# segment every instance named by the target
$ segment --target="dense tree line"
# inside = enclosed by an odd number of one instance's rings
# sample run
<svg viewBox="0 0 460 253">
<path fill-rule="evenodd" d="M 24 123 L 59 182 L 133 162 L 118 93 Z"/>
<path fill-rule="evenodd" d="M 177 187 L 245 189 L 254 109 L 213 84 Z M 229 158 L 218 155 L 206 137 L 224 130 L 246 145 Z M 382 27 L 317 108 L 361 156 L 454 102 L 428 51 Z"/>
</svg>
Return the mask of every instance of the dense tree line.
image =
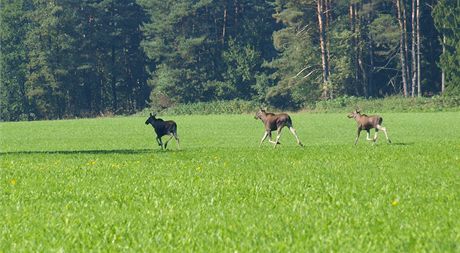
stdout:
<svg viewBox="0 0 460 253">
<path fill-rule="evenodd" d="M 1 0 L 0 115 L 2 120 L 24 120 L 38 118 L 60 118 L 74 116 L 91 116 L 109 113 L 131 113 L 148 106 L 167 107 L 175 103 L 237 99 L 252 100 L 282 108 L 298 108 L 315 101 L 343 96 L 379 97 L 396 94 L 407 96 L 430 96 L 436 94 L 460 94 L 460 55 L 459 2 L 451 0 L 178 0 Z"/>
<path fill-rule="evenodd" d="M 145 67 L 148 63 L 148 59 L 140 46 L 143 37 L 140 25 L 147 20 L 146 12 L 133 0 L 76 1 L 68 0 L 2 0 L 1 13 L 1 117 L 5 120 L 12 120 L 34 118 L 60 118 L 68 116 L 89 116 L 109 112 L 117 113 L 134 111 L 145 107 L 150 89 L 147 84 L 148 74 Z"/>
</svg>

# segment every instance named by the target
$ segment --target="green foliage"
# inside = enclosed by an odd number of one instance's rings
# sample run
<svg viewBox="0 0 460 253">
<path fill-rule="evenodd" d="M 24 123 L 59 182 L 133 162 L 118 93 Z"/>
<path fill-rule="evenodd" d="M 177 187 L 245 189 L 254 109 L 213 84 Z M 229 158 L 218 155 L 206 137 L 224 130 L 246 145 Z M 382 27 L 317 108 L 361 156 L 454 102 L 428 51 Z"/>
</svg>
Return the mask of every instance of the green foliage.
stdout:
<svg viewBox="0 0 460 253">
<path fill-rule="evenodd" d="M 145 38 L 142 44 L 147 56 L 157 64 L 152 70 L 153 74 L 150 84 L 152 88 L 152 105 L 158 104 L 155 94 L 166 94 L 172 101 L 186 103 L 215 100 L 244 99 L 252 99 L 256 94 L 252 88 L 261 69 L 263 58 L 270 54 L 269 38 L 263 36 L 271 32 L 270 26 L 274 21 L 270 19 L 270 11 L 265 1 L 239 2 L 234 6 L 226 1 L 169 1 L 165 2 L 147 1 L 137 1 L 143 6 L 150 16 L 150 21 L 143 26 Z M 262 28 L 256 21 L 263 19 L 268 28 Z M 241 15 L 240 10 L 244 10 L 245 15 Z"/>
<path fill-rule="evenodd" d="M 337 25 L 337 28 L 331 31 L 331 44 L 335 46 L 330 48 L 331 52 L 329 53 L 334 56 L 330 61 L 331 67 L 329 79 L 330 85 L 334 96 L 337 97 L 344 94 L 347 94 L 353 85 L 353 77 L 354 73 L 353 62 L 353 56 L 351 53 L 353 49 L 351 45 L 350 41 L 354 35 L 348 30 L 345 28 L 346 24 L 342 24 L 341 26 Z M 312 100 L 308 101 L 311 102 Z"/>
<path fill-rule="evenodd" d="M 142 43 L 144 50 L 149 58 L 156 63 L 156 68 L 152 68 L 153 76 L 150 82 L 153 94 L 159 93 L 165 94 L 174 101 L 187 103 L 202 100 L 205 96 L 204 83 L 216 79 L 216 66 L 213 59 L 218 57 L 216 48 L 218 35 L 209 33 L 210 25 L 208 20 L 212 20 L 214 10 L 209 8 L 212 2 L 206 1 L 191 2 L 187 1 L 138 1 L 147 12 L 151 20 L 143 26 L 143 31 L 146 37 Z M 152 96 L 152 103 L 157 103 Z"/>
<path fill-rule="evenodd" d="M 302 3 L 292 2 L 286 3 L 282 1 L 276 1 L 276 7 L 279 11 L 273 17 L 287 26 L 273 33 L 273 42 L 275 47 L 279 52 L 279 57 L 264 65 L 274 71 L 270 76 L 273 81 L 269 83 L 270 85 L 267 89 L 264 100 L 269 104 L 276 107 L 286 109 L 298 109 L 307 101 L 316 101 L 319 97 L 319 90 L 320 86 L 319 77 L 321 77 L 319 52 L 314 44 L 314 23 L 314 18 L 315 12 L 310 8 Z"/>
<path fill-rule="evenodd" d="M 251 84 L 255 83 L 257 71 L 261 64 L 260 52 L 255 49 L 254 46 L 248 45 L 238 45 L 237 41 L 231 38 L 228 42 L 228 49 L 223 52 L 223 60 L 227 66 L 227 71 L 223 76 L 227 83 L 229 83 L 230 89 L 235 89 L 232 93 L 222 97 L 218 96 L 219 99 L 236 99 L 234 98 L 248 99 L 252 98 L 254 93 L 251 88 Z"/>
<path fill-rule="evenodd" d="M 459 248 L 458 236 L 460 232 L 459 207 L 460 183 L 458 147 L 460 143 L 457 127 L 460 123 L 459 112 L 451 113 L 388 113 L 381 115 L 394 144 L 379 143 L 374 147 L 362 137 L 356 147 L 352 145 L 355 134 L 355 123 L 343 114 L 291 114 L 297 132 L 306 146 L 300 149 L 288 131 L 283 129 L 280 148 L 274 149 L 268 143 L 259 149 L 258 143 L 263 133 L 263 125 L 251 115 L 160 116 L 177 121 L 182 150 L 176 151 L 175 143 L 170 143 L 171 151 L 161 152 L 155 144 L 152 127 L 144 125 L 145 117 L 112 118 L 83 120 L 0 123 L 0 228 L 0 252 L 54 251 L 211 252 L 304 252 L 454 252 Z"/>
<path fill-rule="evenodd" d="M 0 0 L 0 42 L 1 46 L 0 59 L 0 119 L 4 121 L 9 121 L 18 120 L 23 118 L 27 120 L 29 111 L 29 104 L 26 99 L 26 89 L 24 84 L 27 76 L 27 49 L 24 43 L 28 26 L 28 20 L 26 15 L 28 6 L 28 1 L 12 1 Z"/>
<path fill-rule="evenodd" d="M 399 40 L 399 33 L 398 28 L 395 17 L 389 14 L 382 14 L 375 18 L 372 22 L 369 27 L 369 32 L 374 40 L 376 47 L 384 49 L 380 54 L 384 54 L 394 47 L 398 46 Z"/>
<path fill-rule="evenodd" d="M 184 80 L 187 70 L 182 70 L 176 69 L 164 64 L 158 65 L 154 78 L 149 83 L 155 83 L 156 88 L 152 93 L 150 99 L 155 103 L 157 102 L 158 96 L 157 94 L 163 94 L 172 99 L 176 102 L 188 102 L 190 98 L 188 94 L 193 96 L 195 94 L 190 91 L 194 88 L 193 83 L 190 83 L 194 80 Z"/>
<path fill-rule="evenodd" d="M 446 111 L 460 111 L 460 97 L 450 96 L 437 96 L 430 98 L 419 97 L 407 98 L 396 96 L 370 100 L 357 97 L 349 97 L 345 96 L 334 99 L 317 102 L 314 106 L 310 106 L 309 110 L 317 112 L 350 112 L 357 108 L 361 108 L 363 112 L 375 113 L 388 112 L 423 112 Z"/>
<path fill-rule="evenodd" d="M 454 96 L 435 96 L 430 98 L 422 97 L 406 98 L 399 96 L 395 96 L 378 99 L 365 99 L 360 97 L 348 96 L 342 96 L 334 99 L 324 100 L 309 104 L 305 104 L 300 108 L 287 108 L 295 111 L 304 110 L 311 112 L 318 113 L 329 112 L 327 113 L 339 112 L 346 113 L 360 107 L 363 111 L 371 113 L 392 112 L 426 112 L 449 111 L 460 111 L 460 97 Z M 265 108 L 267 104 L 256 101 L 232 100 L 190 103 L 186 104 L 182 103 L 175 103 L 159 94 L 157 101 L 161 102 L 152 106 L 134 115 L 138 115 L 146 116 L 151 112 L 159 112 L 169 115 L 197 115 L 220 114 L 231 114 L 254 113 L 261 107 Z M 268 109 L 278 110 L 282 108 L 271 105 Z M 282 104 L 281 100 L 278 104 Z"/>
<path fill-rule="evenodd" d="M 62 117 L 61 106 L 63 106 L 60 102 L 63 98 L 65 87 L 63 77 L 68 74 L 69 69 L 57 57 L 61 58 L 60 54 L 68 44 L 73 42 L 70 39 L 62 34 L 59 25 L 60 21 L 59 16 L 62 16 L 63 9 L 54 1 L 47 1 L 35 0 L 34 7 L 28 14 L 30 25 L 24 43 L 28 50 L 29 60 L 27 64 L 28 73 L 25 83 L 27 92 L 26 93 L 27 98 L 33 106 L 34 112 L 39 118 L 56 117 Z"/>
<path fill-rule="evenodd" d="M 136 115 L 146 116 L 153 111 L 156 112 L 161 112 L 162 114 L 173 115 L 197 115 L 220 114 L 234 114 L 253 113 L 260 108 L 260 103 L 255 102 L 240 100 L 227 100 L 225 101 L 199 102 L 195 103 L 183 104 L 171 104 L 167 107 L 154 107 L 146 109 L 141 112 L 137 113 Z"/>
<path fill-rule="evenodd" d="M 102 1 L 45 1 L 41 0 L 25 1 L 16 0 L 14 1 L 2 1 L 2 11 L 1 84 L 0 89 L 2 108 L 0 112 L 2 120 L 62 118 L 69 116 L 93 116 L 107 111 L 118 112 L 130 112 L 144 107 L 150 91 L 146 84 L 147 75 L 144 68 L 147 61 L 139 45 L 142 38 L 139 26 L 144 20 L 143 10 L 133 1 L 106 0 Z"/>
<path fill-rule="evenodd" d="M 2 121 L 87 117 L 101 115 L 134 113 L 148 106 L 161 110 L 179 104 L 231 100 L 248 100 L 285 110 L 297 110 L 312 105 L 321 100 L 346 96 L 367 97 L 384 97 L 401 93 L 401 69 L 399 57 L 400 32 L 394 2 L 387 0 L 324 1 L 324 34 L 325 60 L 328 71 L 323 70 L 321 53 L 317 7 L 318 0 L 240 0 L 236 1 L 218 0 L 81 0 L 1 0 L 0 53 L 0 117 Z M 432 96 L 440 93 L 441 67 L 446 77 L 446 95 L 457 96 L 460 92 L 460 71 L 458 21 L 459 3 L 451 0 L 429 0 L 421 5 L 421 81 L 422 95 Z M 406 1 L 407 41 L 411 44 L 411 5 Z M 437 38 L 443 40 L 444 49 Z M 408 64 L 409 73 L 413 65 Z"/>
<path fill-rule="evenodd" d="M 433 11 L 434 20 L 437 28 L 440 32 L 443 39 L 443 43 L 445 47 L 445 50 L 441 56 L 439 63 L 445 74 L 446 78 L 446 93 L 453 95 L 460 95 L 460 29 L 459 31 L 460 17 L 458 14 L 460 11 L 460 5 L 458 1 L 446 0 L 440 0 Z"/>
</svg>

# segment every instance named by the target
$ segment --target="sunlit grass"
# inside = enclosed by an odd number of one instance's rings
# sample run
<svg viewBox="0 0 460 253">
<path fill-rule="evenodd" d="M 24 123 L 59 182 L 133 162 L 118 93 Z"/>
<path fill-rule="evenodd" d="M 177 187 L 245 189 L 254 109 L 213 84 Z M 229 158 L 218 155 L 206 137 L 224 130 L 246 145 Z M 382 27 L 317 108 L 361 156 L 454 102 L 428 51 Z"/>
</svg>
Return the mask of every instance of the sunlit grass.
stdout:
<svg viewBox="0 0 460 253">
<path fill-rule="evenodd" d="M 258 143 L 263 134 L 262 124 L 251 115 L 213 116 L 175 116 L 182 149 L 178 151 L 173 140 L 168 151 L 160 151 L 154 139 L 152 127 L 144 125 L 145 119 L 132 117 L 105 119 L 1 123 L 0 194 L 0 252 L 36 251 L 141 251 L 262 252 L 273 251 L 408 252 L 457 252 L 460 247 L 460 137 L 457 127 L 460 123 L 460 113 L 433 113 L 405 114 L 390 113 L 382 115 L 393 145 L 386 144 L 382 132 L 375 147 L 362 136 L 357 146 L 352 146 L 355 135 L 355 123 L 341 114 L 292 114 L 294 125 L 305 147 L 299 148 L 289 131 L 283 131 L 280 148 L 274 149 L 268 143 L 258 149 Z"/>
</svg>

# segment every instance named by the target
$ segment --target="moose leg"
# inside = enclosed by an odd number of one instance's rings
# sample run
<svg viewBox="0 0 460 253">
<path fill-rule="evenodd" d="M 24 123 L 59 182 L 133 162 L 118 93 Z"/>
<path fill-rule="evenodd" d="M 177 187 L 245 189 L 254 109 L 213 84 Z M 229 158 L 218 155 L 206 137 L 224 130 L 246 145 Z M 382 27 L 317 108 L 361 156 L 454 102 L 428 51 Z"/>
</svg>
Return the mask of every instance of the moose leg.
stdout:
<svg viewBox="0 0 460 253">
<path fill-rule="evenodd" d="M 357 132 L 357 136 L 355 140 L 354 145 L 356 145 L 358 141 L 360 134 L 360 133 L 362 129 L 360 128 L 358 128 Z"/>
<path fill-rule="evenodd" d="M 180 149 L 180 145 L 179 138 L 177 134 L 177 132 L 176 132 L 174 133 L 173 134 L 173 135 L 176 141 L 177 141 L 178 149 Z"/>
<path fill-rule="evenodd" d="M 261 146 L 263 142 L 267 137 L 268 135 L 272 135 L 271 134 L 269 130 L 266 130 L 263 137 L 262 138 L 260 142 L 259 147 Z"/>
<path fill-rule="evenodd" d="M 161 138 L 162 137 L 157 136 L 156 140 L 157 140 L 159 147 L 160 145 L 162 150 L 163 148 L 163 144 Z"/>
<path fill-rule="evenodd" d="M 274 144 L 274 148 L 276 148 L 276 146 L 279 142 L 279 141 L 281 134 L 282 127 L 281 127 L 277 129 L 277 134 Z"/>
<path fill-rule="evenodd" d="M 170 137 L 164 144 L 164 147 L 166 150 L 168 142 L 173 138 L 173 134 L 171 132 Z"/>
<path fill-rule="evenodd" d="M 294 135 L 296 139 L 298 144 L 301 146 L 303 146 L 303 145 L 298 137 L 296 133 L 296 130 L 291 126 L 290 125 L 289 129 L 293 135 Z"/>
<path fill-rule="evenodd" d="M 391 143 L 391 141 L 388 136 L 386 129 L 386 128 L 379 125 L 377 125 L 377 129 L 380 130 L 382 130 L 383 131 L 388 142 L 389 143 Z"/>
<path fill-rule="evenodd" d="M 366 130 L 367 132 L 366 140 L 367 139 L 369 141 L 374 140 L 370 138 L 370 130 Z"/>
<path fill-rule="evenodd" d="M 375 145 L 377 141 L 378 135 L 378 128 L 376 128 L 375 131 L 373 141 L 373 145 Z"/>
<path fill-rule="evenodd" d="M 156 140 L 158 145 L 161 146 L 158 135 L 155 139 Z"/>
<path fill-rule="evenodd" d="M 271 130 L 268 135 L 269 141 L 270 143 L 275 144 L 276 142 L 272 140 L 272 137 Z M 281 144 L 279 142 L 276 144 Z"/>
</svg>

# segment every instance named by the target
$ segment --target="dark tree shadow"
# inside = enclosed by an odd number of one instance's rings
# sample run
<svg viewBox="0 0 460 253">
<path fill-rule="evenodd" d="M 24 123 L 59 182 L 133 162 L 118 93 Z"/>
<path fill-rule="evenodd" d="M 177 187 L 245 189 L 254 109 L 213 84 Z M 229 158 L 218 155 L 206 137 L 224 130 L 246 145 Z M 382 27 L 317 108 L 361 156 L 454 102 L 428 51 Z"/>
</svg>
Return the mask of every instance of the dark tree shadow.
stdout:
<svg viewBox="0 0 460 253">
<path fill-rule="evenodd" d="M 17 154 L 23 155 L 42 154 L 97 154 L 134 154 L 151 153 L 157 151 L 153 149 L 114 149 L 112 150 L 65 150 L 49 151 L 43 150 L 45 151 L 18 151 L 0 152 L 0 155 Z"/>
</svg>

